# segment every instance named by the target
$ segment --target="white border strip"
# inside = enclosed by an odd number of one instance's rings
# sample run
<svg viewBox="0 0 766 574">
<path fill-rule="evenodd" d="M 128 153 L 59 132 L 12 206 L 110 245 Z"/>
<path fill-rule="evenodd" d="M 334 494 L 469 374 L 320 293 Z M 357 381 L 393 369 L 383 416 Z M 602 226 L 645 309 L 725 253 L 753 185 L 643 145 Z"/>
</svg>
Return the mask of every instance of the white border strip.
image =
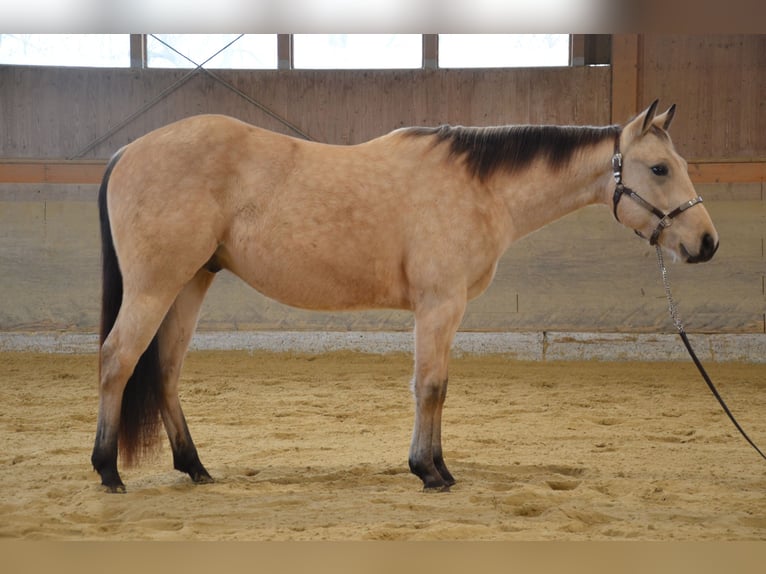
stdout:
<svg viewBox="0 0 766 574">
<path fill-rule="evenodd" d="M 688 361 L 686 351 L 677 335 L 663 334 L 528 332 L 489 333 L 473 332 L 458 332 L 453 347 L 453 354 L 501 354 L 517 360 L 546 361 L 589 360 L 606 361 Z M 264 331 L 252 332 L 199 332 L 194 335 L 191 350 L 236 350 L 317 353 L 345 350 L 379 354 L 413 351 L 413 336 L 411 332 L 367 332 Z M 690 340 L 700 359 L 705 362 L 766 363 L 766 334 L 690 334 Z M 73 333 L 36 333 L 0 332 L 0 351 L 19 351 L 72 354 L 97 352 L 98 339 L 95 334 Z"/>
<path fill-rule="evenodd" d="M 630 14 L 621 4 L 599 0 L 545 0 L 508 2 L 503 0 L 377 0 L 358 2 L 347 0 L 114 0 L 105 3 L 94 0 L 26 0 L 22 2 L 9 0 L 0 4 L 0 17 L 5 29 L 17 32 L 72 32 L 109 33 L 159 30 L 178 33 L 243 32 L 274 33 L 280 31 L 319 33 L 351 32 L 386 33 L 393 31 L 420 33 L 430 31 L 488 33 L 579 32 L 610 32 L 610 26 L 621 23 Z"/>
</svg>

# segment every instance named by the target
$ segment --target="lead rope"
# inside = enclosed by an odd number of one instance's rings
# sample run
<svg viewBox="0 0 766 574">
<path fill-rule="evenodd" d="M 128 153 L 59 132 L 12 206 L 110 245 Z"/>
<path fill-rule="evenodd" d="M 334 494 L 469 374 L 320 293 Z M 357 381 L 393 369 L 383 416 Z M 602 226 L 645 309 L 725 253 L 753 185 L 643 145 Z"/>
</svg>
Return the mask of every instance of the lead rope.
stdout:
<svg viewBox="0 0 766 574">
<path fill-rule="evenodd" d="M 672 296 L 670 288 L 668 273 L 663 259 L 661 247 L 656 245 L 657 256 L 665 292 L 668 301 L 670 316 L 690 356 L 709 388 L 720 405 L 731 421 L 745 439 L 756 451 L 760 456 L 766 460 L 766 456 L 747 434 L 737 421 L 714 385 L 694 351 L 690 343 L 679 315 L 677 305 Z"/>
</svg>

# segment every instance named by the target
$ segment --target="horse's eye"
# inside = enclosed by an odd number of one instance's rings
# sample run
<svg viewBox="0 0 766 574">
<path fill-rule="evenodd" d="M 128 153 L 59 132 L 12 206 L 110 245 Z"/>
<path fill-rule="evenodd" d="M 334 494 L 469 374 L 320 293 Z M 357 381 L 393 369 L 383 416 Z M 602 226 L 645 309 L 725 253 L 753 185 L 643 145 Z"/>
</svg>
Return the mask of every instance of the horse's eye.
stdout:
<svg viewBox="0 0 766 574">
<path fill-rule="evenodd" d="M 668 175 L 668 168 L 666 165 L 662 164 L 658 164 L 651 167 L 652 172 L 656 175 L 659 176 L 664 176 Z"/>
</svg>

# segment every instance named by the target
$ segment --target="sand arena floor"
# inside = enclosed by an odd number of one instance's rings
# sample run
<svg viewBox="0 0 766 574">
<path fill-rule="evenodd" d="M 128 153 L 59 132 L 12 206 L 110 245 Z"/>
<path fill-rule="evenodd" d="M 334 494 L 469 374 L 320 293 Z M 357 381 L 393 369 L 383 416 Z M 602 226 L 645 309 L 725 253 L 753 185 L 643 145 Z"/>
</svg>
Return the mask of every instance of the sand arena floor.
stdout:
<svg viewBox="0 0 766 574">
<path fill-rule="evenodd" d="M 171 468 L 170 450 L 166 443 L 156 457 L 122 473 L 129 492 L 123 495 L 105 495 L 89 463 L 97 410 L 96 355 L 0 353 L 0 538 L 54 540 L 701 540 L 749 541 L 766 540 L 766 465 L 734 430 L 690 363 L 518 362 L 499 356 L 468 356 L 452 360 L 444 427 L 445 456 L 459 483 L 448 493 L 423 493 L 418 479 L 408 472 L 406 459 L 414 413 L 409 386 L 411 356 L 336 352 L 318 355 L 257 352 L 193 352 L 186 362 L 180 394 L 202 460 L 217 483 L 197 486 Z M 719 363 L 707 367 L 730 406 L 757 443 L 766 444 L 766 369 L 763 365 Z"/>
</svg>

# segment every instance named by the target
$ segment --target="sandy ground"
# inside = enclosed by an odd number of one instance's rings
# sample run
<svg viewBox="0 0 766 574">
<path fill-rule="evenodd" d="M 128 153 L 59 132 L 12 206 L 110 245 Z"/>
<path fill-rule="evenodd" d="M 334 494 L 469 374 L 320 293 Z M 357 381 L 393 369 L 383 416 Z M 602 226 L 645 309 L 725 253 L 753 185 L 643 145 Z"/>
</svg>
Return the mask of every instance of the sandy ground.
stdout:
<svg viewBox="0 0 766 574">
<path fill-rule="evenodd" d="M 446 458 L 459 483 L 448 493 L 424 493 L 406 463 L 413 413 L 409 382 L 412 358 L 404 354 L 375 355 L 349 352 L 320 354 L 194 352 L 189 356 L 183 373 L 182 402 L 202 459 L 217 483 L 197 486 L 171 468 L 169 446 L 137 468 L 122 470 L 128 494 L 105 495 L 89 463 L 97 410 L 96 356 L 0 353 L 0 538 L 54 540 L 707 540 L 743 541 L 766 540 L 766 465 L 735 431 L 689 363 L 518 362 L 499 356 L 469 356 L 453 360 L 444 427 Z M 766 444 L 766 368 L 762 365 L 722 363 L 707 366 L 730 406 L 757 443 Z"/>
</svg>

